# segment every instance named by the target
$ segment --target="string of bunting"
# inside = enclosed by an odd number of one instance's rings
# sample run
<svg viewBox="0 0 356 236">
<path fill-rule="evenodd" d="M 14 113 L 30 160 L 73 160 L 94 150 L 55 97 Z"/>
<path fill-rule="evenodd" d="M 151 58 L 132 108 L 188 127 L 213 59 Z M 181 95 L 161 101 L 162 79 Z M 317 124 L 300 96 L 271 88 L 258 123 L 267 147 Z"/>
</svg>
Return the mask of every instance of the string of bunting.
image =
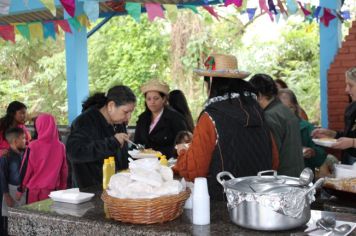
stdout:
<svg viewBox="0 0 356 236">
<path fill-rule="evenodd" d="M 15 34 L 17 33 L 19 34 L 28 40 L 37 39 L 42 40 L 51 38 L 56 41 L 56 35 L 60 34 L 60 29 L 67 33 L 72 33 L 72 30 L 76 30 L 78 31 L 83 27 L 89 27 L 90 25 L 87 15 L 83 14 L 78 16 L 66 19 L 60 20 L 54 20 L 41 22 L 21 23 L 17 23 L 6 25 L 0 25 L 0 37 L 6 41 L 10 41 L 14 43 L 16 42 Z"/>
<path fill-rule="evenodd" d="M 21 23 L 17 23 L 9 25 L 0 25 L 0 37 L 7 41 L 15 42 L 15 33 L 19 33 L 24 37 L 29 40 L 36 38 L 41 40 L 51 38 L 55 40 L 60 28 L 65 32 L 71 33 L 73 29 L 78 31 L 82 27 L 89 27 L 89 21 L 95 21 L 99 16 L 99 2 L 104 2 L 115 11 L 126 11 L 135 21 L 139 22 L 142 12 L 142 8 L 145 8 L 150 22 L 158 18 L 168 18 L 174 22 L 177 15 L 178 8 L 191 9 L 194 13 L 199 14 L 197 7 L 195 5 L 183 4 L 172 5 L 174 4 L 144 3 L 116 1 L 92 0 L 77 0 L 83 3 L 85 15 L 75 16 L 76 0 L 59 0 L 63 7 L 72 18 L 60 20 L 54 20 L 41 22 Z M 247 8 L 247 0 L 220 0 L 227 6 L 234 4 L 242 14 L 246 14 L 249 20 L 252 21 L 256 13 L 257 9 L 268 14 L 271 20 L 278 22 L 281 16 L 285 18 L 291 15 L 302 13 L 307 21 L 311 22 L 314 20 L 323 23 L 327 28 L 331 20 L 338 19 L 342 21 L 350 19 L 350 11 L 344 11 L 337 12 L 334 10 L 309 4 L 303 4 L 297 0 L 285 0 L 285 4 L 280 0 L 258 0 L 258 6 L 251 8 Z M 0 0 L 0 15 L 5 15 L 9 14 L 11 0 Z M 55 0 L 40 0 L 47 9 L 55 16 L 56 12 Z M 208 5 L 210 1 L 204 0 L 205 5 L 201 6 L 219 21 L 219 16 L 214 7 Z M 23 0 L 24 4 L 29 4 L 27 0 Z"/>
</svg>

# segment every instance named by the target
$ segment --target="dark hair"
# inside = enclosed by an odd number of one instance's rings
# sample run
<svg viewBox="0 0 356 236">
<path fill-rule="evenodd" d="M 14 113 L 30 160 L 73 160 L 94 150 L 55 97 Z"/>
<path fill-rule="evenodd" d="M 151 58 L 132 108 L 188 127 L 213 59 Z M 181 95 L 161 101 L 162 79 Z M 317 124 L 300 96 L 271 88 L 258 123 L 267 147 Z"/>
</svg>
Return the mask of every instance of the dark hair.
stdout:
<svg viewBox="0 0 356 236">
<path fill-rule="evenodd" d="M 15 128 L 9 128 L 5 133 L 5 137 L 8 143 L 11 144 L 13 141 L 14 140 L 18 138 L 25 133 L 23 129 L 18 127 L 13 127 Z"/>
<path fill-rule="evenodd" d="M 169 99 L 169 105 L 184 116 L 185 120 L 187 124 L 188 130 L 192 132 L 194 128 L 194 124 L 191 112 L 188 105 L 186 98 L 184 94 L 181 90 L 174 90 L 170 92 L 168 97 Z"/>
<path fill-rule="evenodd" d="M 287 83 L 280 79 L 275 79 L 274 82 L 279 85 L 282 89 L 288 88 L 288 85 L 286 84 Z"/>
<path fill-rule="evenodd" d="M 255 87 L 258 92 L 259 93 L 269 99 L 276 97 L 278 94 L 278 89 L 272 77 L 266 74 L 256 74 L 250 79 L 250 83 Z"/>
<path fill-rule="evenodd" d="M 301 108 L 299 104 L 296 96 L 293 91 L 287 88 L 285 89 L 280 89 L 278 93 L 279 97 L 282 94 L 284 94 L 288 95 L 290 101 L 295 107 L 295 112 L 294 112 L 297 117 L 300 118 Z"/>
<path fill-rule="evenodd" d="M 12 127 L 17 110 L 18 111 L 23 109 L 27 109 L 26 105 L 22 103 L 17 101 L 13 101 L 8 105 L 6 113 L 1 119 L 0 117 L 0 132 L 3 132 L 3 138 L 6 138 L 5 135 L 6 130 Z"/>
<path fill-rule="evenodd" d="M 153 91 L 156 92 L 161 96 L 159 97 L 164 98 L 168 96 L 164 93 L 159 91 Z M 148 107 L 145 101 L 144 105 L 145 103 L 145 111 L 147 112 L 151 112 Z M 146 98 L 147 93 L 148 92 L 144 93 L 144 98 Z"/>
<path fill-rule="evenodd" d="M 210 77 L 205 76 L 204 79 L 208 84 L 208 89 L 210 89 L 210 92 L 209 99 L 214 97 L 221 96 L 228 94 L 228 96 L 231 96 L 231 93 L 239 93 L 241 102 L 245 103 L 249 101 L 245 98 L 250 97 L 250 96 L 246 94 L 246 92 L 258 94 L 255 88 L 248 82 L 243 80 L 244 79 L 232 78 L 216 77 L 212 77 L 212 81 L 210 86 Z"/>
<path fill-rule="evenodd" d="M 130 103 L 136 103 L 136 97 L 132 90 L 128 87 L 123 85 L 118 85 L 120 86 L 115 86 L 109 89 L 107 95 L 103 93 L 96 93 L 85 100 L 82 104 L 82 112 L 86 110 L 91 107 L 101 108 L 102 107 L 112 101 L 118 106 L 124 105 Z"/>
<path fill-rule="evenodd" d="M 190 131 L 179 131 L 176 136 L 175 138 L 175 142 L 173 143 L 177 144 L 181 144 L 184 138 L 184 137 L 188 136 L 188 137 L 192 138 L 192 134 L 193 135 Z"/>
</svg>

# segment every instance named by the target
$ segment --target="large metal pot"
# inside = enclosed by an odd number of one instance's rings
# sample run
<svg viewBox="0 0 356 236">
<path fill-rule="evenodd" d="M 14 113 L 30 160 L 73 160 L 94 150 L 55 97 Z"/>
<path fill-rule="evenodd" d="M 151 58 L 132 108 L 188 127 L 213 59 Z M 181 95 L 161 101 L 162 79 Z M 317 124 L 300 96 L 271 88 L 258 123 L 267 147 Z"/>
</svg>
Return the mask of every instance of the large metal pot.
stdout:
<svg viewBox="0 0 356 236">
<path fill-rule="evenodd" d="M 230 219 L 236 224 L 243 227 L 258 230 L 286 230 L 298 227 L 307 223 L 310 218 L 310 203 L 315 200 L 314 196 L 315 192 L 315 188 L 322 184 L 323 179 L 318 180 L 313 186 L 305 186 L 301 184 L 298 178 L 283 176 L 278 176 L 276 171 L 262 171 L 255 176 L 236 178 L 229 172 L 220 172 L 217 176 L 217 180 L 224 188 L 228 202 L 228 207 L 230 215 Z M 262 175 L 268 172 L 273 173 L 273 175 Z M 225 180 L 227 176 L 231 180 Z"/>
</svg>

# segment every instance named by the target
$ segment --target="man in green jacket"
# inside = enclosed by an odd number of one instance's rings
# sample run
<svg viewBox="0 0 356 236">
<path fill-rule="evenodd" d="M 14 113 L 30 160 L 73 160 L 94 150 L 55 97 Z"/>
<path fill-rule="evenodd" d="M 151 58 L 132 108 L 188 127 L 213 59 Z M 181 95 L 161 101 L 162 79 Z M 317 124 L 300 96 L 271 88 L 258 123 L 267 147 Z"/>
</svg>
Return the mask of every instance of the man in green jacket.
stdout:
<svg viewBox="0 0 356 236">
<path fill-rule="evenodd" d="M 304 163 L 302 149 L 302 143 L 300 134 L 298 118 L 293 114 L 291 110 L 282 104 L 278 97 L 278 90 L 272 78 L 266 74 L 257 74 L 252 77 L 250 81 L 254 86 L 259 94 L 258 99 L 260 105 L 264 110 L 264 115 L 275 140 L 279 153 L 279 161 L 280 163 L 277 171 L 279 175 L 284 175 L 296 177 L 300 177 L 299 176 L 304 167 Z"/>
</svg>

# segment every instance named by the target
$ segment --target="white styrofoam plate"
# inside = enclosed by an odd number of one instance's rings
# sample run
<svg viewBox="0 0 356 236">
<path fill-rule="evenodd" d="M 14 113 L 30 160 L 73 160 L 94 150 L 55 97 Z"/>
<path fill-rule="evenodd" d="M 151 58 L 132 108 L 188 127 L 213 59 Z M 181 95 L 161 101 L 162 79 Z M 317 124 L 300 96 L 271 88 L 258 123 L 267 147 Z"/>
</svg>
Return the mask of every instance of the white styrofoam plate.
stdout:
<svg viewBox="0 0 356 236">
<path fill-rule="evenodd" d="M 129 155 L 133 158 L 136 159 L 151 158 L 157 158 L 157 154 L 153 153 L 143 153 L 138 150 L 130 150 L 132 151 L 128 151 Z"/>
<path fill-rule="evenodd" d="M 320 139 L 312 139 L 313 142 L 318 145 L 326 147 L 330 147 L 336 143 L 336 139 L 326 139 L 328 140 Z"/>
<path fill-rule="evenodd" d="M 79 192 L 79 190 L 78 188 L 74 188 L 72 189 L 56 191 L 51 192 L 49 196 L 53 201 L 63 202 L 68 203 L 75 204 L 79 204 L 90 200 L 96 194 L 91 193 Z"/>
</svg>

